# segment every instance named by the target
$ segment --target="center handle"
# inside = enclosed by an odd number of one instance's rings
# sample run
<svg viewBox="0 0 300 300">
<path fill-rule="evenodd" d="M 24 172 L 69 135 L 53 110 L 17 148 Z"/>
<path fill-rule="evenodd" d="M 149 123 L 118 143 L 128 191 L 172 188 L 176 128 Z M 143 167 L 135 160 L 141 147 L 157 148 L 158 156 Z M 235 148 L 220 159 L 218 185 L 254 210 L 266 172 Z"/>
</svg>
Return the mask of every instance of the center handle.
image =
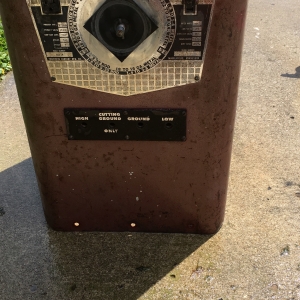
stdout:
<svg viewBox="0 0 300 300">
<path fill-rule="evenodd" d="M 126 29 L 125 24 L 122 23 L 122 20 L 119 20 L 119 23 L 116 28 L 116 36 L 123 39 L 125 38 L 125 33 Z"/>
</svg>

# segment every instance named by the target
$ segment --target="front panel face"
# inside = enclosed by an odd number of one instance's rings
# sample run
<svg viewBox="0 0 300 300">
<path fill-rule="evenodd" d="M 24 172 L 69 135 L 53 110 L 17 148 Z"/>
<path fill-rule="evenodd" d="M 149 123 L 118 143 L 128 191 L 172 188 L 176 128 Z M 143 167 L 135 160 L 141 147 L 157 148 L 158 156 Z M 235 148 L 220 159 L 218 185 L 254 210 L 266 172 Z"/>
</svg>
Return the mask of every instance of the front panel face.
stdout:
<svg viewBox="0 0 300 300">
<path fill-rule="evenodd" d="M 213 0 L 183 0 L 184 2 L 177 0 L 64 0 L 29 0 L 29 6 L 51 76 L 56 82 L 89 89 L 126 96 L 137 94 L 194 83 L 200 80 L 211 16 L 213 5 Z"/>
</svg>

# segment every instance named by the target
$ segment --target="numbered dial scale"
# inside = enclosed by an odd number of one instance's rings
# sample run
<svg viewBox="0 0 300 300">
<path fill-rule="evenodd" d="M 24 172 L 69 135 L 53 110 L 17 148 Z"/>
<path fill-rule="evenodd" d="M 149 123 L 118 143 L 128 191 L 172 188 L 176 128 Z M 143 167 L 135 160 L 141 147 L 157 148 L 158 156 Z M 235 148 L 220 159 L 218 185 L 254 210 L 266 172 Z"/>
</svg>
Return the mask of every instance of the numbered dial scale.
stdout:
<svg viewBox="0 0 300 300">
<path fill-rule="evenodd" d="M 40 0 L 29 0 L 29 5 L 51 76 L 56 82 L 125 96 L 137 94 L 193 83 L 200 79 L 213 3 L 213 0 L 205 0 L 178 2 L 167 0 Z"/>
</svg>

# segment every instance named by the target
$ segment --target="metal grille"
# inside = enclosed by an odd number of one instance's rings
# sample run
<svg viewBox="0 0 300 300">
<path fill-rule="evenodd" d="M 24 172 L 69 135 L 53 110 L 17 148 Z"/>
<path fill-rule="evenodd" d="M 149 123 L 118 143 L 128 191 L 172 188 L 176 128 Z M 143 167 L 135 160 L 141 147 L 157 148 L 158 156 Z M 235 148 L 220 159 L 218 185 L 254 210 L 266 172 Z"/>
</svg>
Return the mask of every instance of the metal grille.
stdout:
<svg viewBox="0 0 300 300">
<path fill-rule="evenodd" d="M 195 82 L 195 75 L 200 77 L 201 73 L 200 61 L 192 62 L 183 61 L 181 62 L 169 62 L 163 62 L 149 71 L 133 75 L 117 75 L 104 72 L 94 67 L 86 62 L 48 62 L 48 66 L 50 71 L 51 76 L 56 78 L 56 82 L 63 83 L 68 85 L 77 86 L 90 89 L 126 96 L 164 89 L 171 87 L 183 85 Z"/>
</svg>

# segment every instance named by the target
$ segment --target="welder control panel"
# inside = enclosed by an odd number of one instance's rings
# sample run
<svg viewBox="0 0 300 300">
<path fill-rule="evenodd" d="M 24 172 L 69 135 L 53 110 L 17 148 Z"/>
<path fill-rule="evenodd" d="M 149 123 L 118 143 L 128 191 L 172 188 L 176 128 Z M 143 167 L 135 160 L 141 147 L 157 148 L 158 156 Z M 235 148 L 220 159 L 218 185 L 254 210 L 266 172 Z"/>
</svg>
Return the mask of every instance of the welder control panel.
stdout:
<svg viewBox="0 0 300 300">
<path fill-rule="evenodd" d="M 46 59 L 50 75 L 55 82 L 125 96 L 144 93 L 198 82 L 201 78 L 201 74 L 209 32 L 210 23 L 214 0 L 68 0 L 28 0 L 29 6 L 42 49 Z"/>
</svg>

